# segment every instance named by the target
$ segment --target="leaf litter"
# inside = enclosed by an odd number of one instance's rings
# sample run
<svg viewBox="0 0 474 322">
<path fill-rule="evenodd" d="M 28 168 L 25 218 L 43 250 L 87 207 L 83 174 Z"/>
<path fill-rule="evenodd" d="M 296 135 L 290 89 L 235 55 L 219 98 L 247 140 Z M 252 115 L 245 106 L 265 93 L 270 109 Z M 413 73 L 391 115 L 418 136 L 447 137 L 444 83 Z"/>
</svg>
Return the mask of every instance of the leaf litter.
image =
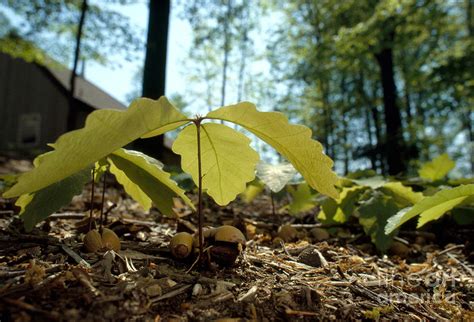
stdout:
<svg viewBox="0 0 474 322">
<path fill-rule="evenodd" d="M 118 185 L 111 184 L 106 193 L 108 215 L 107 226 L 118 234 L 122 241 L 122 251 L 88 254 L 83 250 L 82 237 L 87 230 L 90 185 L 69 205 L 40 224 L 30 233 L 24 233 L 22 222 L 15 215 L 18 211 L 9 200 L 0 199 L 0 320 L 28 321 L 33 320 L 87 320 L 202 321 L 223 319 L 227 321 L 254 320 L 377 319 L 404 319 L 427 320 L 474 319 L 474 266 L 467 260 L 469 244 L 449 243 L 442 246 L 429 242 L 433 235 L 424 231 L 407 231 L 395 242 L 387 256 L 377 254 L 373 246 L 360 233 L 360 227 L 342 226 L 335 238 L 320 232 L 332 229 L 313 221 L 318 207 L 297 218 L 286 214 L 272 215 L 269 197 L 260 195 L 249 205 L 237 201 L 224 208 L 216 206 L 209 198 L 205 213 L 206 225 L 232 224 L 245 232 L 248 240 L 246 249 L 234 267 L 222 268 L 216 266 L 188 271 L 193 262 L 175 260 L 170 255 L 167 245 L 177 228 L 194 230 L 196 220 L 187 206 L 177 201 L 175 208 L 179 216 L 173 219 L 162 217 L 154 207 L 148 214 L 135 202 L 128 198 Z M 295 237 L 288 241 L 278 237 L 278 227 L 289 225 L 297 231 Z M 18 170 L 10 159 L 8 169 Z M 17 165 L 27 167 L 22 160 Z"/>
</svg>

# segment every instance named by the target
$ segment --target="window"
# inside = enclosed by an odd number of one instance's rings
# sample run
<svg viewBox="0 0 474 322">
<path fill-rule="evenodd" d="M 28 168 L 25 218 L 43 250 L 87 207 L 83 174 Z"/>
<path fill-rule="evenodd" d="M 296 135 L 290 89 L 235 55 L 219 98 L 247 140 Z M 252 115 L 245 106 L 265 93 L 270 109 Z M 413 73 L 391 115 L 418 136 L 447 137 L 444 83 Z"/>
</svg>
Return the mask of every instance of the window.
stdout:
<svg viewBox="0 0 474 322">
<path fill-rule="evenodd" d="M 17 142 L 20 147 L 32 147 L 37 146 L 40 142 L 41 120 L 41 115 L 38 113 L 27 113 L 19 115 L 18 133 Z"/>
</svg>

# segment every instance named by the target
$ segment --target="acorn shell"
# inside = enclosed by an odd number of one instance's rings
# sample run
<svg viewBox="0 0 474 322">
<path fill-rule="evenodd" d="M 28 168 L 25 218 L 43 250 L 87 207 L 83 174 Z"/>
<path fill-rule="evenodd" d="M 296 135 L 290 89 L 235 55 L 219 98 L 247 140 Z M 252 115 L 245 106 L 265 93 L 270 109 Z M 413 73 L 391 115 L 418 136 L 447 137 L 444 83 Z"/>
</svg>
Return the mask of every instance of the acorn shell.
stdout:
<svg viewBox="0 0 474 322">
<path fill-rule="evenodd" d="M 121 246 L 120 240 L 118 236 L 115 233 L 115 232 L 110 229 L 106 228 L 103 228 L 102 233 L 102 241 L 103 247 L 107 249 L 108 250 L 115 250 L 113 251 L 117 252 L 120 250 Z"/>
<path fill-rule="evenodd" d="M 236 243 L 240 244 L 244 247 L 246 243 L 246 239 L 245 237 L 241 231 L 235 227 L 228 225 L 224 225 L 217 228 L 214 236 L 214 240 L 217 242 L 221 242 Z"/>
<path fill-rule="evenodd" d="M 182 259 L 188 257 L 191 253 L 193 249 L 193 236 L 190 234 L 185 232 L 181 232 L 176 234 L 175 234 L 170 241 L 169 247 L 172 254 L 175 258 Z"/>
<path fill-rule="evenodd" d="M 90 253 L 95 252 L 103 248 L 103 245 L 101 236 L 97 230 L 93 229 L 88 232 L 84 237 L 83 241 L 85 249 Z"/>
</svg>

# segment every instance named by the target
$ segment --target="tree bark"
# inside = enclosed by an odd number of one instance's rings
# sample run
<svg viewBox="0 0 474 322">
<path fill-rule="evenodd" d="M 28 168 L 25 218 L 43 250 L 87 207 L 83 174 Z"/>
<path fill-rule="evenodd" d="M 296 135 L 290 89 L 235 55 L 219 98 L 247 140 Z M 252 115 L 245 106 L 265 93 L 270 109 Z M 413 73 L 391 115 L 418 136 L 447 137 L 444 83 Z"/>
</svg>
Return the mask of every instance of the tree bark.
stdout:
<svg viewBox="0 0 474 322">
<path fill-rule="evenodd" d="M 142 96 L 153 99 L 157 99 L 165 94 L 166 66 L 166 60 L 170 6 L 170 0 L 150 0 L 149 5 L 149 17 L 147 39 L 146 53 L 144 69 Z M 160 136 L 148 139 L 140 139 L 134 142 L 134 147 L 137 149 L 158 158 L 162 158 L 165 150 L 164 143 L 164 134 Z"/>
<path fill-rule="evenodd" d="M 78 108 L 75 103 L 74 93 L 75 93 L 78 64 L 80 56 L 81 40 L 82 40 L 83 28 L 88 7 L 87 0 L 83 0 L 81 8 L 81 12 L 79 21 L 78 26 L 78 30 L 76 36 L 76 43 L 73 61 L 73 67 L 71 73 L 69 84 L 69 99 L 68 97 L 69 108 L 67 122 L 67 130 L 70 131 L 76 129 L 78 125 L 77 122 Z"/>
<path fill-rule="evenodd" d="M 228 61 L 230 49 L 230 36 L 229 27 L 231 16 L 232 4 L 232 0 L 227 0 L 226 17 L 224 23 L 224 58 L 222 76 L 221 99 L 221 106 L 225 106 L 226 92 L 227 71 L 228 67 Z"/>
<path fill-rule="evenodd" d="M 376 59 L 379 65 L 383 94 L 384 110 L 386 129 L 386 137 L 385 148 L 388 167 L 388 173 L 391 175 L 395 175 L 406 171 L 406 164 L 403 157 L 404 153 L 404 142 L 402 132 L 401 114 L 397 102 L 397 90 L 395 82 L 393 59 L 393 50 L 390 48 L 385 48 L 375 54 Z M 390 38 L 394 38 L 393 32 Z"/>
</svg>

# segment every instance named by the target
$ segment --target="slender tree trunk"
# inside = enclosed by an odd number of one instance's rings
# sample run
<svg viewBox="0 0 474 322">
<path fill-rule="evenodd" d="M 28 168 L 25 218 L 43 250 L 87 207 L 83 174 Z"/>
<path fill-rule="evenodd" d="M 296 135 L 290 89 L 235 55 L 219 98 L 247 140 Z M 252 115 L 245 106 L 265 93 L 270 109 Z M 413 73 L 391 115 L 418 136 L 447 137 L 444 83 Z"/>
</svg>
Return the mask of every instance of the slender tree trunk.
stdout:
<svg viewBox="0 0 474 322">
<path fill-rule="evenodd" d="M 333 146 L 331 141 L 332 125 L 332 120 L 330 108 L 329 103 L 329 84 L 325 81 L 321 81 L 320 83 L 322 95 L 323 105 L 325 118 L 324 116 L 324 135 L 323 137 L 324 143 L 323 143 L 326 149 L 326 153 L 329 157 L 333 159 L 334 155 Z"/>
<path fill-rule="evenodd" d="M 377 160 L 375 151 L 373 151 L 374 149 L 375 144 L 374 143 L 372 130 L 372 126 L 370 118 L 370 110 L 367 106 L 364 110 L 364 112 L 366 127 L 368 138 L 369 143 L 368 143 L 371 148 L 373 152 L 369 156 L 371 167 L 372 170 L 377 171 Z"/>
<path fill-rule="evenodd" d="M 81 8 L 81 12 L 78 26 L 78 30 L 76 36 L 76 43 L 73 61 L 73 67 L 71 73 L 69 85 L 69 109 L 67 121 L 67 130 L 69 131 L 74 130 L 77 126 L 77 120 L 78 108 L 75 103 L 75 98 L 74 98 L 76 83 L 78 65 L 80 54 L 81 43 L 83 32 L 83 28 L 88 7 L 87 0 L 83 0 Z"/>
<path fill-rule="evenodd" d="M 342 138 L 343 142 L 342 146 L 344 151 L 343 152 L 344 174 L 347 174 L 349 171 L 349 154 L 348 133 L 347 106 L 350 104 L 347 100 L 348 96 L 347 91 L 345 74 L 341 79 L 341 83 L 340 87 L 342 96 L 343 94 L 341 114 L 342 112 Z"/>
<path fill-rule="evenodd" d="M 375 172 L 377 169 L 377 154 L 375 150 L 376 144 L 377 144 L 374 140 L 372 129 L 371 118 L 371 114 L 372 104 L 367 95 L 365 91 L 364 86 L 365 78 L 362 70 L 360 70 L 358 79 L 357 80 L 357 90 L 359 98 L 360 98 L 361 106 L 365 107 L 365 116 L 366 128 L 369 142 L 368 142 L 371 152 L 369 155 L 369 159 L 371 163 L 371 167 Z M 377 129 L 377 124 L 374 124 L 374 129 Z M 374 139 L 378 139 L 377 137 Z"/>
<path fill-rule="evenodd" d="M 383 153 L 383 148 L 384 144 L 382 124 L 381 123 L 380 114 L 378 108 L 376 104 L 371 104 L 371 112 L 374 123 L 375 132 L 377 143 L 376 145 L 377 157 L 382 174 L 387 175 L 387 167 L 385 155 Z M 372 97 L 374 101 L 378 96 L 378 83 L 374 83 L 372 87 Z"/>
<path fill-rule="evenodd" d="M 471 174 L 474 174 L 474 112 L 472 106 L 473 101 L 472 99 L 468 101 L 468 105 L 472 108 L 468 108 L 465 119 L 465 127 L 468 133 L 468 137 L 470 142 L 471 149 L 470 150 L 470 158 Z M 474 0 L 466 0 L 466 18 L 470 40 L 474 38 Z"/>
<path fill-rule="evenodd" d="M 402 133 L 401 113 L 397 103 L 397 91 L 395 81 L 393 58 L 393 50 L 390 48 L 385 48 L 375 54 L 375 56 L 380 68 L 381 81 L 383 90 L 383 96 L 386 131 L 386 154 L 388 166 L 388 171 L 390 175 L 395 175 L 406 171 L 406 164 L 403 157 L 405 148 Z M 395 35 L 392 32 L 392 41 Z"/>
<path fill-rule="evenodd" d="M 227 0 L 227 5 L 226 18 L 224 22 L 224 58 L 222 76 L 221 99 L 221 106 L 225 106 L 226 94 L 226 86 L 227 76 L 228 62 L 230 50 L 230 36 L 229 27 L 231 16 L 232 4 L 232 0 Z"/>
<path fill-rule="evenodd" d="M 167 45 L 169 22 L 170 4 L 170 0 L 150 0 L 149 5 L 149 17 L 147 39 L 145 63 L 144 67 L 142 95 L 148 98 L 157 99 L 165 94 L 166 62 Z M 134 142 L 134 147 L 157 158 L 162 158 L 165 150 L 164 143 L 164 134 L 157 137 L 148 139 L 140 139 Z"/>
</svg>

